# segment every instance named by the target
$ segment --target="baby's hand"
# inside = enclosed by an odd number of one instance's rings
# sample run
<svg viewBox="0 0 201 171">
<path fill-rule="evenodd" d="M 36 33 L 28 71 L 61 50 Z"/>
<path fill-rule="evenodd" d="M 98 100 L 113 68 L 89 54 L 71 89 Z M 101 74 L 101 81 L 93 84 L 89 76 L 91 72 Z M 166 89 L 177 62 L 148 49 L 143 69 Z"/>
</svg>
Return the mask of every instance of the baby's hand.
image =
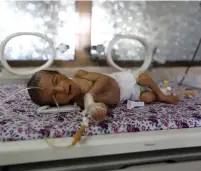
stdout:
<svg viewBox="0 0 201 171">
<path fill-rule="evenodd" d="M 106 108 L 105 104 L 101 103 L 94 103 L 91 105 L 90 106 L 89 112 L 93 119 L 97 121 L 101 121 L 104 120 L 107 115 L 107 106 Z"/>
<path fill-rule="evenodd" d="M 107 110 L 102 108 L 96 108 L 92 111 L 91 115 L 92 113 L 92 118 L 97 121 L 101 121 L 104 120 L 107 115 Z"/>
</svg>

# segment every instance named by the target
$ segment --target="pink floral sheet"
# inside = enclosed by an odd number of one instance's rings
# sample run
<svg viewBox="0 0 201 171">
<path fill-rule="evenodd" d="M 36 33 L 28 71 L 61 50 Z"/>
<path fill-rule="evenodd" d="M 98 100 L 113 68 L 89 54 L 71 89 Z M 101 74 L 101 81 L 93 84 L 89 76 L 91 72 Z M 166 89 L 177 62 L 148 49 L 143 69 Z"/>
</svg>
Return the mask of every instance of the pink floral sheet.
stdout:
<svg viewBox="0 0 201 171">
<path fill-rule="evenodd" d="M 198 93 L 195 97 L 182 97 L 178 105 L 172 105 L 161 103 L 155 103 L 136 108 L 129 110 L 127 109 L 125 104 L 121 104 L 116 106 L 112 106 L 109 110 L 109 115 L 106 120 L 98 123 L 91 122 L 89 127 L 84 134 L 89 136 L 94 135 L 108 134 L 134 132 L 160 130 L 175 129 L 188 128 L 201 127 L 201 93 L 199 90 Z M 0 108 L 0 141 L 9 141 L 24 140 L 41 139 L 49 137 L 53 138 L 73 136 L 80 127 L 81 121 L 82 120 L 80 114 L 71 112 L 58 114 L 42 115 L 44 116 L 38 115 L 36 111 L 38 107 L 30 99 L 26 91 L 25 91 L 18 94 L 5 102 Z M 17 91 L 25 87 L 25 85 L 0 85 L 0 101 Z M 175 90 L 179 92 L 189 88 L 171 83 L 171 85 Z"/>
</svg>

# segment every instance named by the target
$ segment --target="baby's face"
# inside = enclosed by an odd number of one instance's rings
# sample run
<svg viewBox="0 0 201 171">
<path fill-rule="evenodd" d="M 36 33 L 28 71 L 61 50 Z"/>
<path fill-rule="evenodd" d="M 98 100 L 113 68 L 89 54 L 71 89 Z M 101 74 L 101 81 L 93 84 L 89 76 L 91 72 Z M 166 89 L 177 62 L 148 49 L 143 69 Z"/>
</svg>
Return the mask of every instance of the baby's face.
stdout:
<svg viewBox="0 0 201 171">
<path fill-rule="evenodd" d="M 52 74 L 42 73 L 41 76 L 41 78 L 38 86 L 44 89 L 44 91 L 40 91 L 40 97 L 41 101 L 45 104 L 55 104 L 54 97 L 59 104 L 63 105 L 68 104 L 70 100 L 71 100 L 78 94 L 79 90 L 78 86 L 70 79 L 65 76 L 61 74 Z"/>
</svg>

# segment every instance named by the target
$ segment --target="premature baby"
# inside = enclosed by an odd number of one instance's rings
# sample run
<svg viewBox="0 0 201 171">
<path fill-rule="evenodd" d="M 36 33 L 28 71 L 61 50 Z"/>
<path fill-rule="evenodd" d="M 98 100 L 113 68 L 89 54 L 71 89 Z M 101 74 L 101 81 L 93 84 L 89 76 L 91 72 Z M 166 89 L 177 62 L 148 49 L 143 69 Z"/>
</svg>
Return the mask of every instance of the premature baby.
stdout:
<svg viewBox="0 0 201 171">
<path fill-rule="evenodd" d="M 106 75 L 99 73 L 92 72 L 88 72 L 84 70 L 78 70 L 71 79 L 60 73 L 56 71 L 41 70 L 43 71 L 35 73 L 29 81 L 26 87 L 40 87 L 45 90 L 42 91 L 38 89 L 29 89 L 28 91 L 31 98 L 36 104 L 41 105 L 55 105 L 54 98 L 55 98 L 59 105 L 63 105 L 76 103 L 83 108 L 84 104 L 84 96 L 87 94 L 91 94 L 95 102 L 103 104 L 104 108 L 97 108 L 97 110 L 93 110 L 92 117 L 96 120 L 103 120 L 107 115 L 107 106 L 117 104 L 129 100 L 133 101 L 138 100 L 142 101 L 146 103 L 150 103 L 155 101 L 168 103 L 171 104 L 177 104 L 180 99 L 176 96 L 163 94 L 159 87 L 157 85 L 146 73 L 142 73 L 137 76 L 131 71 L 121 72 L 117 72 L 110 75 Z"/>
</svg>

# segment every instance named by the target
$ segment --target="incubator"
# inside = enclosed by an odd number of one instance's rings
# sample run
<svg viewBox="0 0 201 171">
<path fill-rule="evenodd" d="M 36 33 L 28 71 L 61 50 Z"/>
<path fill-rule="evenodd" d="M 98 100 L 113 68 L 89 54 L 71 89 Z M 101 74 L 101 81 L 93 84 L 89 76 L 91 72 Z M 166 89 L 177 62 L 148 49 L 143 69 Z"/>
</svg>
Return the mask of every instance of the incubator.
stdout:
<svg viewBox="0 0 201 171">
<path fill-rule="evenodd" d="M 41 70 L 44 70 L 50 67 L 53 63 L 55 59 L 56 55 L 56 49 L 52 40 L 46 36 L 40 33 L 28 32 L 19 32 L 10 35 L 5 38 L 2 42 L 0 48 L 0 57 L 2 65 L 7 71 L 13 74 L 22 76 L 31 75 Z M 8 62 L 7 61 L 7 56 L 9 53 L 9 44 L 11 41 L 11 47 L 12 45 L 12 41 L 16 39 L 16 38 L 20 37 L 24 39 L 19 40 L 21 41 L 26 40 L 26 44 L 29 39 L 30 39 L 30 45 L 28 46 L 32 46 L 34 47 L 39 42 L 34 42 L 34 38 L 38 37 L 43 44 L 47 44 L 40 49 L 45 52 L 39 55 L 46 55 L 44 56 L 48 59 L 45 64 L 39 67 L 32 70 L 26 71 L 27 72 L 17 70 L 9 66 Z M 140 68 L 136 69 L 133 69 L 133 72 L 138 73 L 146 71 L 148 69 L 152 62 L 154 55 L 153 56 L 154 46 L 152 47 L 142 38 L 137 36 L 129 35 L 116 35 L 111 41 L 108 46 L 105 53 L 107 58 L 107 61 L 110 66 L 115 68 L 118 71 L 123 71 L 127 69 L 122 68 L 116 64 L 115 63 L 112 57 L 112 50 L 116 43 L 121 39 L 125 39 L 137 40 L 142 43 L 142 44 L 145 48 L 145 59 L 143 64 Z M 43 113 L 54 112 L 58 108 L 54 107 L 45 106 L 38 109 L 38 113 Z M 66 106 L 61 108 L 60 109 L 60 110 L 65 111 L 73 111 L 75 108 L 72 106 Z M 18 48 L 27 48 L 25 47 L 15 47 Z"/>
<path fill-rule="evenodd" d="M 5 108 L 16 112 L 18 117 L 13 113 L 6 113 L 13 117 L 4 119 L 5 124 L 0 129 L 5 142 L 1 142 L 0 153 L 0 166 L 13 165 L 12 170 L 49 170 L 53 168 L 60 170 L 87 170 L 106 169 L 110 170 L 119 168 L 124 170 L 131 165 L 153 162 L 176 161 L 188 159 L 191 160 L 201 157 L 200 146 L 201 146 L 200 139 L 201 135 L 200 128 L 201 123 L 197 112 L 201 109 L 198 103 L 201 99 L 200 90 L 192 99 L 185 97 L 183 102 L 177 106 L 166 107 L 168 105 L 161 104 L 145 105 L 141 103 L 129 105 L 130 111 L 124 106 L 118 106 L 109 110 L 112 116 L 107 122 L 97 123 L 85 131 L 86 133 L 82 140 L 73 148 L 67 148 L 73 141 L 72 137 L 78 129 L 82 126 L 79 133 L 80 134 L 87 128 L 88 122 L 85 111 L 81 112 L 78 106 L 61 106 L 53 108 L 48 106 L 44 106 L 40 108 L 32 103 L 25 92 L 20 92 L 9 100 L 4 97 L 20 89 L 24 91 L 24 85 L 13 85 L 15 86 L 0 85 L 1 103 L 5 102 Z M 52 64 L 55 58 L 56 51 L 52 40 L 45 36 L 37 33 L 17 33 L 7 37 L 3 42 L 1 46 L 1 59 L 3 67 L 8 71 L 14 74 L 23 76 L 30 75 L 39 70 L 49 68 Z M 5 48 L 7 43 L 20 35 L 25 36 L 37 36 L 44 40 L 48 45 L 48 61 L 45 65 L 25 73 L 15 70 L 9 66 L 6 60 Z M 125 35 L 118 35 L 110 42 L 106 51 L 108 64 L 119 71 L 123 71 L 124 69 L 115 64 L 111 56 L 112 47 L 120 38 L 136 39 L 144 45 L 146 50 L 145 62 L 140 68 L 133 71 L 137 73 L 146 71 L 154 58 L 153 52 L 156 46 L 151 46 L 143 39 L 138 37 Z M 85 98 L 85 109 L 91 110 L 90 106 L 94 102 L 89 93 Z M 164 87 L 178 88 L 182 92 L 187 87 L 179 87 L 171 82 L 164 82 Z M 50 112 L 57 113 L 59 111 L 60 115 L 51 116 L 45 120 L 38 116 L 42 114 L 45 118 Z M 23 115 L 33 119 L 30 121 L 23 120 Z M 187 122 L 183 116 L 186 111 L 188 114 Z M 4 111 L 0 111 L 0 117 L 5 116 Z M 12 141 L 6 142 L 11 138 L 10 136 L 16 137 Z M 192 129 L 178 129 L 183 128 L 192 126 Z M 74 112 L 80 112 L 79 115 L 75 117 Z M 36 165 L 37 162 L 45 162 L 41 164 Z M 21 126 L 16 128 L 15 123 Z M 136 110 L 133 106 L 139 107 Z M 29 165 L 25 163 L 34 163 Z M 20 139 L 24 141 L 16 141 Z M 60 160 L 59 162 L 53 162 Z"/>
<path fill-rule="evenodd" d="M 56 53 L 56 49 L 54 48 L 54 44 L 52 40 L 46 36 L 40 33 L 28 32 L 19 32 L 10 35 L 6 37 L 4 41 L 3 40 L 0 49 L 0 56 L 1 62 L 4 68 L 9 72 L 13 74 L 24 76 L 25 75 L 30 75 L 35 73 L 41 70 L 45 70 L 51 66 L 55 59 Z M 7 61 L 7 54 L 9 53 L 7 45 L 15 38 L 20 36 L 24 38 L 29 38 L 36 37 L 40 38 L 43 42 L 43 44 L 48 44 L 45 48 L 45 45 L 42 50 L 44 51 L 43 56 L 45 52 L 50 54 L 45 54 L 48 58 L 47 62 L 43 65 L 39 67 L 29 71 L 25 72 L 18 71 L 9 66 L 8 62 Z M 114 62 L 112 58 L 112 54 L 111 54 L 113 46 L 118 42 L 118 40 L 126 38 L 129 39 L 136 39 L 142 43 L 144 45 L 146 53 L 145 57 L 145 61 L 141 67 L 133 72 L 136 74 L 146 71 L 150 64 L 151 64 L 153 55 L 153 49 L 149 47 L 147 42 L 141 38 L 136 36 L 121 35 L 117 35 L 110 43 L 107 49 L 106 55 L 108 64 L 120 71 L 123 71 L 124 69 L 117 66 Z M 37 109 L 37 113 L 40 114 L 58 113 L 69 112 L 74 111 L 72 112 L 80 111 L 80 108 L 75 105 L 73 106 L 68 105 L 66 106 L 59 107 L 59 106 L 54 97 L 53 96 L 56 106 L 57 107 L 43 106 Z M 88 126 L 88 117 L 91 117 L 92 110 L 99 108 L 106 108 L 100 103 L 94 103 L 93 97 L 89 94 L 86 94 L 84 98 L 85 105 L 85 109 L 82 113 L 86 116 L 83 116 L 83 123 L 84 127 Z M 4 102 L 18 93 L 19 92 L 17 92 L 3 100 L 0 105 L 3 105 Z M 75 134 L 75 138 L 77 135 L 77 141 L 79 140 L 84 130 L 82 131 L 79 136 L 79 132 L 78 130 L 78 135 Z M 37 87 L 31 87 L 18 91 L 20 92 L 24 90 L 36 88 L 41 88 Z M 35 46 L 34 45 L 31 39 L 31 46 Z M 49 50 L 47 52 L 47 48 L 48 46 Z M 81 129 L 79 130 L 82 130 L 82 126 Z M 21 46 L 20 49 L 22 48 Z M 74 145 L 76 144 L 75 142 Z"/>
</svg>

